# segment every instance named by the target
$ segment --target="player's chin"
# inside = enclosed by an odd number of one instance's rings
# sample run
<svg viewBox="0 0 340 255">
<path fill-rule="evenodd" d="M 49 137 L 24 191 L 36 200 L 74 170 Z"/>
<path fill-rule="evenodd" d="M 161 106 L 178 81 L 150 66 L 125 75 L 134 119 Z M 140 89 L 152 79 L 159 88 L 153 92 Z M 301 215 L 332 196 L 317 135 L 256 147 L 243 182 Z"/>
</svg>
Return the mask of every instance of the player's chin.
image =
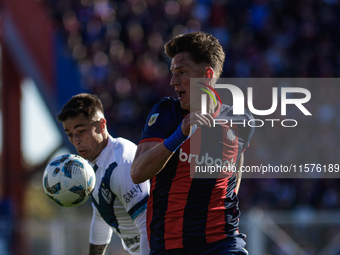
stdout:
<svg viewBox="0 0 340 255">
<path fill-rule="evenodd" d="M 180 101 L 181 108 L 185 110 L 190 111 L 190 104 L 189 103 L 184 101 Z"/>
</svg>

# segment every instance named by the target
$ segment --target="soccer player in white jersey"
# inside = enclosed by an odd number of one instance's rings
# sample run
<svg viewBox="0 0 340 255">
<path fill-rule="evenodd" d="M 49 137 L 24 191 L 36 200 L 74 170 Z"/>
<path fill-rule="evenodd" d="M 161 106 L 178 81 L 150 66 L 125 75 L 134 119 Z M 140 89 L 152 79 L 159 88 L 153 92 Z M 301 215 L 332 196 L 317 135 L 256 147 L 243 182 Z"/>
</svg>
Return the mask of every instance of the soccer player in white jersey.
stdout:
<svg viewBox="0 0 340 255">
<path fill-rule="evenodd" d="M 134 157 L 136 149 L 136 145 L 128 140 L 121 138 L 113 138 L 108 132 L 102 104 L 96 95 L 84 93 L 81 93 L 72 97 L 63 107 L 61 113 L 57 116 L 58 121 L 62 122 L 65 131 L 70 141 L 75 147 L 79 155 L 86 159 L 90 162 L 96 173 L 96 187 L 91 195 L 93 208 L 93 215 L 90 230 L 90 240 L 89 255 L 103 255 L 114 231 L 121 239 L 123 247 L 131 254 L 136 255 L 138 254 L 143 255 L 149 254 L 149 245 L 147 240 L 146 225 L 146 209 L 149 191 L 149 181 L 138 184 L 134 184 L 131 179 L 130 172 L 130 167 Z"/>
</svg>

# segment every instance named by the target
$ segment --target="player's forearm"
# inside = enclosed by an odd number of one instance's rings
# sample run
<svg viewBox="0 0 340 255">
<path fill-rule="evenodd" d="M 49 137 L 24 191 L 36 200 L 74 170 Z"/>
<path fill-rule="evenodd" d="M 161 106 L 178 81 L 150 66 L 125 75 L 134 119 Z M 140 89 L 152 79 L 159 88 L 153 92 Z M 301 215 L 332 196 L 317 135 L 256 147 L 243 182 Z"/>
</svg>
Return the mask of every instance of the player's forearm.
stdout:
<svg viewBox="0 0 340 255">
<path fill-rule="evenodd" d="M 163 143 L 159 143 L 154 147 L 150 149 L 139 155 L 136 154 L 134 161 L 131 166 L 131 177 L 133 182 L 137 184 L 145 181 L 153 177 L 164 168 L 164 167 L 172 155 L 174 153 L 166 149 Z"/>
<path fill-rule="evenodd" d="M 90 243 L 89 248 L 89 255 L 104 255 L 108 244 L 99 245 L 95 245 Z"/>
</svg>

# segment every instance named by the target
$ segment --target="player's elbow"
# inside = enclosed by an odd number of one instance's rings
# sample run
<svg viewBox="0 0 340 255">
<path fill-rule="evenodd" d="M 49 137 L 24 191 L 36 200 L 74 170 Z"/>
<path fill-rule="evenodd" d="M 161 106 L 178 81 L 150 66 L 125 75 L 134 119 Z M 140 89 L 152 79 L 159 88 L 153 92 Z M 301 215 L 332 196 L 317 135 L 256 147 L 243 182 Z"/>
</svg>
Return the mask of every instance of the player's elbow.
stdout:
<svg viewBox="0 0 340 255">
<path fill-rule="evenodd" d="M 137 167 L 133 164 L 131 166 L 130 172 L 131 178 L 133 182 L 133 183 L 138 184 L 139 184 L 145 181 L 142 177 L 141 173 L 139 172 Z"/>
<path fill-rule="evenodd" d="M 139 184 L 143 182 L 143 180 L 142 182 L 140 177 L 139 179 L 139 177 L 136 173 L 130 172 L 132 181 L 134 184 Z"/>
</svg>

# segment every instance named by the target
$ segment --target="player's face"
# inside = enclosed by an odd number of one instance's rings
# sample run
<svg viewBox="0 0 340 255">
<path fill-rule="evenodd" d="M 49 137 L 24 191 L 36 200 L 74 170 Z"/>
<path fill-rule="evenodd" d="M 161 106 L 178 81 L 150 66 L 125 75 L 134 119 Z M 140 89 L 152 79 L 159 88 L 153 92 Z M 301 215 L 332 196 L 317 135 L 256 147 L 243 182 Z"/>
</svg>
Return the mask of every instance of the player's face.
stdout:
<svg viewBox="0 0 340 255">
<path fill-rule="evenodd" d="M 77 116 L 73 118 L 69 118 L 63 122 L 63 126 L 66 133 L 70 141 L 75 147 L 79 155 L 86 159 L 92 161 L 97 158 L 105 146 L 103 141 L 104 141 L 102 133 L 102 128 L 103 122 L 102 124 L 103 119 L 96 121 L 92 121 L 87 118 L 82 113 Z"/>
<path fill-rule="evenodd" d="M 170 70 L 172 74 L 172 79 L 171 77 L 170 85 L 174 87 L 175 91 L 177 94 L 182 108 L 186 110 L 190 111 L 190 78 L 205 78 L 205 70 L 202 66 L 198 65 L 190 59 L 189 53 L 185 52 L 184 53 L 180 53 L 174 56 L 172 60 Z"/>
</svg>

